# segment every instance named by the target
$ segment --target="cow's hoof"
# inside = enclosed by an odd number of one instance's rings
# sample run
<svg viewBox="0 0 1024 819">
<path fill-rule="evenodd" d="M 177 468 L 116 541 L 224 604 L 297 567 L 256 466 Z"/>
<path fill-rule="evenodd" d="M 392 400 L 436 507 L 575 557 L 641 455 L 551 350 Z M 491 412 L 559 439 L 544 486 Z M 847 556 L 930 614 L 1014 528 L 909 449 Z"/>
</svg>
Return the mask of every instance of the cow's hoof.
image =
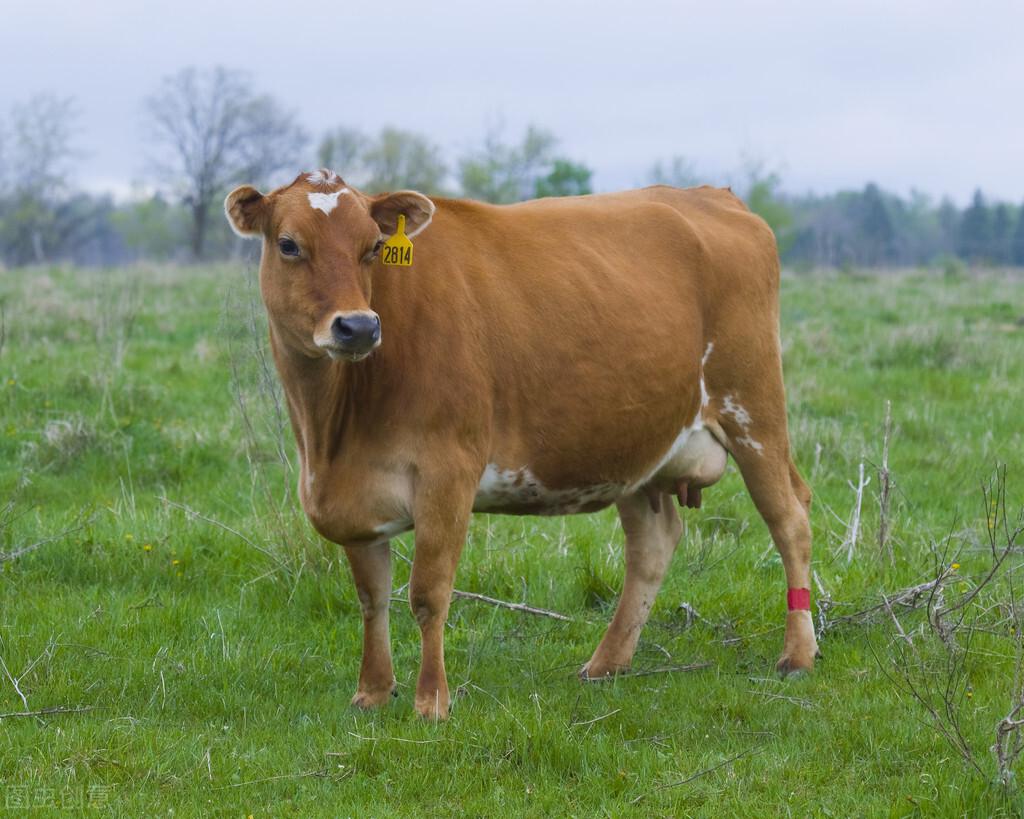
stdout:
<svg viewBox="0 0 1024 819">
<path fill-rule="evenodd" d="M 776 670 L 779 675 L 785 678 L 793 678 L 805 675 L 814 669 L 814 653 L 805 653 L 802 657 L 798 652 L 784 654 L 779 660 L 776 665 Z"/>
<path fill-rule="evenodd" d="M 623 671 L 628 670 L 628 666 L 619 666 L 610 664 L 600 663 L 591 660 L 582 667 L 578 673 L 579 680 L 586 682 L 599 682 L 613 679 L 617 674 Z"/>
<path fill-rule="evenodd" d="M 447 720 L 449 715 L 447 703 L 442 703 L 436 700 L 424 701 L 416 700 L 415 709 L 420 718 L 428 721 L 435 722 L 443 721 Z"/>
<path fill-rule="evenodd" d="M 366 710 L 379 707 L 385 704 L 391 699 L 397 696 L 397 688 L 393 687 L 389 689 L 384 689 L 369 691 L 358 691 L 353 697 L 351 701 L 351 705 L 362 710 Z"/>
</svg>

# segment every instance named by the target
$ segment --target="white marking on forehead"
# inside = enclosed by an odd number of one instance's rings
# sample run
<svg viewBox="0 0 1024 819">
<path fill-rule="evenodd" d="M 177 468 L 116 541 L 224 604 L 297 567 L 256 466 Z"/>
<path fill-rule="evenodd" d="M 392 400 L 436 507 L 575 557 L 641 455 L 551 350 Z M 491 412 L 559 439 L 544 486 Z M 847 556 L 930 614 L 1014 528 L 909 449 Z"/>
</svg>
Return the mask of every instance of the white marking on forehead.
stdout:
<svg viewBox="0 0 1024 819">
<path fill-rule="evenodd" d="M 332 193 L 308 193 L 307 196 L 311 207 L 316 210 L 320 210 L 327 216 L 337 207 L 339 195 L 352 193 L 347 187 Z"/>
<path fill-rule="evenodd" d="M 709 342 L 703 355 L 701 362 L 702 366 L 706 365 L 706 364 L 713 349 L 713 342 Z"/>
<path fill-rule="evenodd" d="M 307 174 L 306 179 L 310 184 L 317 185 L 328 185 L 339 184 L 341 181 L 340 177 L 333 171 L 325 168 L 321 168 L 314 172 Z"/>
</svg>

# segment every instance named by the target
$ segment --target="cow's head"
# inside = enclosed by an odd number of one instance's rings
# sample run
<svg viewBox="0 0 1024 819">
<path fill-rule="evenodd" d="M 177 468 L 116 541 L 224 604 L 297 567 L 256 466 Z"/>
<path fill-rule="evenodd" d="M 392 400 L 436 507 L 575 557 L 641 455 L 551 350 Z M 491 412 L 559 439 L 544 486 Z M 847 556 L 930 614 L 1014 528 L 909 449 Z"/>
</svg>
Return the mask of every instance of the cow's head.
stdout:
<svg viewBox="0 0 1024 819">
<path fill-rule="evenodd" d="M 233 228 L 240 236 L 263 238 L 260 278 L 261 291 L 274 333 L 283 344 L 307 354 L 358 361 L 370 354 L 381 342 L 380 318 L 371 307 L 372 275 L 383 242 L 397 230 L 398 216 L 405 214 L 407 236 L 414 236 L 428 226 L 436 206 L 424 195 L 411 190 L 370 197 L 347 185 L 334 172 L 323 169 L 299 175 L 291 184 L 264 195 L 251 186 L 241 186 L 227 196 L 224 209 Z"/>
</svg>

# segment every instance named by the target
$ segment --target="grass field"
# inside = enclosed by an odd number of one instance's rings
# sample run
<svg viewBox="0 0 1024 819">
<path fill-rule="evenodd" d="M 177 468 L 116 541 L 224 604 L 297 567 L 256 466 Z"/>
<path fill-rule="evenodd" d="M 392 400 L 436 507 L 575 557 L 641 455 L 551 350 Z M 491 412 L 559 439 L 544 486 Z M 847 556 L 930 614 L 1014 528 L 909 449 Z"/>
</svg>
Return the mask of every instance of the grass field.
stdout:
<svg viewBox="0 0 1024 819">
<path fill-rule="evenodd" d="M 564 612 L 571 623 L 455 600 L 446 641 L 450 682 L 459 691 L 449 723 L 425 725 L 412 715 L 419 631 L 397 595 L 391 625 L 400 696 L 380 713 L 357 713 L 348 706 L 359 668 L 359 607 L 341 556 L 317 538 L 296 508 L 291 440 L 263 355 L 262 317 L 248 269 L 224 266 L 103 271 L 58 269 L 0 272 L 6 331 L 0 358 L 0 552 L 10 553 L 55 538 L 0 566 L 0 713 L 62 708 L 89 710 L 0 718 L 0 808 L 24 816 L 24 805 L 60 816 L 69 808 L 113 815 L 244 816 L 791 816 L 1021 815 L 1024 762 L 1016 763 L 1017 787 L 995 784 L 994 726 L 1009 712 L 1020 641 L 1021 541 L 979 595 L 970 597 L 991 566 L 988 535 L 1005 545 L 1001 505 L 994 512 L 980 491 L 1006 465 L 1006 511 L 1015 519 L 1024 497 L 1024 277 L 992 271 L 793 275 L 784 281 L 782 329 L 792 434 L 797 461 L 814 490 L 815 570 L 833 602 L 815 674 L 781 682 L 770 673 L 781 649 L 785 588 L 779 560 L 733 466 L 694 511 L 639 650 L 636 666 L 655 673 L 584 686 L 575 675 L 602 635 L 621 583 L 622 551 L 614 512 L 560 519 L 477 516 L 459 572 L 457 588 Z M 890 593 L 934 578 L 944 572 L 945 603 L 964 602 L 965 621 L 946 650 L 922 606 L 855 616 Z M 956 718 L 977 767 L 947 742 L 903 684 L 908 679 L 930 690 L 946 684 L 950 655 L 955 657 L 946 722 Z M 886 400 L 892 401 L 892 562 L 878 550 L 879 477 Z M 871 482 L 864 492 L 859 536 L 848 561 L 846 539 L 860 463 Z M 396 560 L 396 589 L 408 579 L 407 562 Z M 413 553 L 408 534 L 393 544 L 400 557 Z M 685 664 L 707 664 L 693 671 L 664 671 Z"/>
</svg>

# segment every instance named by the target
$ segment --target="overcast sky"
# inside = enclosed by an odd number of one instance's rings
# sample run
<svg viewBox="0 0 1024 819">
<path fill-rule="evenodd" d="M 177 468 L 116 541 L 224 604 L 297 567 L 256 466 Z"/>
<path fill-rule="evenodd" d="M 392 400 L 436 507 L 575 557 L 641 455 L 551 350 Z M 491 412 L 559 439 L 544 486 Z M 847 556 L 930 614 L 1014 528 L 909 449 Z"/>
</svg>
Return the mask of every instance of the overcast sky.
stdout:
<svg viewBox="0 0 1024 819">
<path fill-rule="evenodd" d="M 281 99 L 312 134 L 341 123 L 372 132 L 387 123 L 425 133 L 452 155 L 479 144 L 488 125 L 502 120 L 510 140 L 532 122 L 556 132 L 562 152 L 595 168 L 595 188 L 606 190 L 642 184 L 653 161 L 683 154 L 711 181 L 721 181 L 746 156 L 762 158 L 780 170 L 787 190 L 824 192 L 874 181 L 903 195 L 913 188 L 965 202 L 977 185 L 993 198 L 1024 200 L 1024 5 L 1019 2 L 814 2 L 570 2 L 523 0 L 514 4 L 487 2 L 300 0 L 270 4 L 184 0 L 158 4 L 129 0 L 4 2 L 0 32 L 0 112 L 40 91 L 73 96 L 81 106 L 79 183 L 122 190 L 147 175 L 141 102 L 164 76 L 188 65 L 240 68 L 251 71 L 256 87 Z"/>
</svg>

